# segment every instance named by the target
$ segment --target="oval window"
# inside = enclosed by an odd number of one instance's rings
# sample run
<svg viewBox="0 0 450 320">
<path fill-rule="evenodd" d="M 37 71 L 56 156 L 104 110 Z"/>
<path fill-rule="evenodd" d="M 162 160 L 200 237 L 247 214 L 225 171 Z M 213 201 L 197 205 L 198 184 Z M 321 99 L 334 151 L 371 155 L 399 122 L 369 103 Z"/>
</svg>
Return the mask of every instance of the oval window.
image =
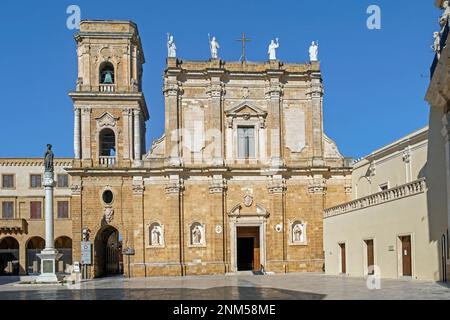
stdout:
<svg viewBox="0 0 450 320">
<path fill-rule="evenodd" d="M 113 195 L 112 191 L 108 190 L 106 190 L 103 194 L 102 198 L 103 198 L 104 203 L 109 204 L 111 204 L 113 201 L 114 196 Z"/>
</svg>

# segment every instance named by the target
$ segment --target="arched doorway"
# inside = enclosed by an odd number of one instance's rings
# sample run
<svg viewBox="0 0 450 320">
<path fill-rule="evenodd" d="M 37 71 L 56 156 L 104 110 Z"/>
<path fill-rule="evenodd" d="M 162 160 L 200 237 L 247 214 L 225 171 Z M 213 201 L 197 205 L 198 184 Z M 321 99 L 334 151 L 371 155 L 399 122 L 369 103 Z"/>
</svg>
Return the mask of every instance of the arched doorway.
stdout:
<svg viewBox="0 0 450 320">
<path fill-rule="evenodd" d="M 41 252 L 45 247 L 45 241 L 43 238 L 39 237 L 34 237 L 30 239 L 29 239 L 27 243 L 26 252 L 26 262 L 27 270 L 26 268 L 27 273 L 33 275 L 40 274 L 40 259 L 37 255 L 41 253 Z"/>
<path fill-rule="evenodd" d="M 20 273 L 19 246 L 19 242 L 15 239 L 11 237 L 6 237 L 0 241 L 0 276 L 12 276 L 19 275 Z"/>
<path fill-rule="evenodd" d="M 95 239 L 94 247 L 95 253 L 95 277 L 99 277 L 111 275 L 118 275 L 123 274 L 122 240 L 118 230 L 111 226 L 106 226 L 99 230 Z"/>
<path fill-rule="evenodd" d="M 55 247 L 58 252 L 62 254 L 62 255 L 57 264 L 56 271 L 60 273 L 64 273 L 68 265 L 72 265 L 72 240 L 68 237 L 63 236 L 58 238 L 55 241 Z"/>
</svg>

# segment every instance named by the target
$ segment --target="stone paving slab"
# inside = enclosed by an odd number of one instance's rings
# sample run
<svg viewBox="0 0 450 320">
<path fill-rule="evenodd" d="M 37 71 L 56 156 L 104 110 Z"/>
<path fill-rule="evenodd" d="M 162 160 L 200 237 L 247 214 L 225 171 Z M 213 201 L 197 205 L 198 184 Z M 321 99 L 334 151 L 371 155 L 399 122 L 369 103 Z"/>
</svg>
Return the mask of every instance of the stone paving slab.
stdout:
<svg viewBox="0 0 450 320">
<path fill-rule="evenodd" d="M 450 286 L 446 284 L 418 281 L 396 280 L 381 280 L 381 290 L 369 290 L 365 279 L 327 276 L 320 274 L 289 274 L 287 275 L 257 276 L 240 275 L 230 276 L 171 277 L 161 278 L 141 278 L 127 279 L 120 277 L 98 279 L 75 285 L 37 287 L 32 285 L 18 286 L 16 282 L 0 282 L 0 300 L 22 299 L 33 300 L 196 300 L 315 300 L 325 299 L 338 300 L 342 299 L 349 300 L 450 300 Z"/>
</svg>

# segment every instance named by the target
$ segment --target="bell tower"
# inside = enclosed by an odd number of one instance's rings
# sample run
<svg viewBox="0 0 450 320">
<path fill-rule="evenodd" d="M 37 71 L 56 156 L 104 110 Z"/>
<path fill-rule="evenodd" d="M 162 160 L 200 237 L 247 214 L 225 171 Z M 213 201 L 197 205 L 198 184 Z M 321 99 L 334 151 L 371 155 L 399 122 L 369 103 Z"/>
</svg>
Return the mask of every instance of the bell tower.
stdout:
<svg viewBox="0 0 450 320">
<path fill-rule="evenodd" d="M 140 166 L 142 162 L 142 156 L 145 152 L 145 123 L 149 118 L 147 106 L 142 90 L 142 66 L 145 62 L 142 46 L 137 26 L 131 21 L 100 21 L 86 20 L 81 22 L 79 32 L 75 36 L 77 46 L 78 68 L 78 77 L 75 91 L 69 94 L 74 104 L 74 154 L 75 162 L 81 167 L 96 167 L 107 168 Z"/>
</svg>

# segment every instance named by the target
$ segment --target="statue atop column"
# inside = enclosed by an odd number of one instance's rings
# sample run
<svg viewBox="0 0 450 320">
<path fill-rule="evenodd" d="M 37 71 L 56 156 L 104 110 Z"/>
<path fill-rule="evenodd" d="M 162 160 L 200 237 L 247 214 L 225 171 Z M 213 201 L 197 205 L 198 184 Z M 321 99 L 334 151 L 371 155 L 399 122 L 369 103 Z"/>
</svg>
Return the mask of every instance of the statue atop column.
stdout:
<svg viewBox="0 0 450 320">
<path fill-rule="evenodd" d="M 176 58 L 176 50 L 177 50 L 173 35 L 172 35 L 168 33 L 167 36 L 168 40 L 167 41 L 168 57 L 171 58 Z"/>
<path fill-rule="evenodd" d="M 211 40 L 209 33 L 208 35 L 210 44 L 211 58 L 214 59 L 218 59 L 218 49 L 220 49 L 220 46 L 215 37 L 213 36 Z"/>
<path fill-rule="evenodd" d="M 317 62 L 318 60 L 318 55 L 319 51 L 318 42 L 313 41 L 309 49 L 309 54 L 311 63 L 312 62 Z"/>
<path fill-rule="evenodd" d="M 54 171 L 54 154 L 52 150 L 52 146 L 51 144 L 47 144 L 47 149 L 45 153 L 44 160 L 45 172 L 48 172 L 53 173 Z"/>
<path fill-rule="evenodd" d="M 280 48 L 279 47 L 279 42 L 277 37 L 275 40 L 271 40 L 271 42 L 269 46 L 268 52 L 269 56 L 269 60 L 277 60 L 276 55 L 276 49 Z"/>
</svg>

